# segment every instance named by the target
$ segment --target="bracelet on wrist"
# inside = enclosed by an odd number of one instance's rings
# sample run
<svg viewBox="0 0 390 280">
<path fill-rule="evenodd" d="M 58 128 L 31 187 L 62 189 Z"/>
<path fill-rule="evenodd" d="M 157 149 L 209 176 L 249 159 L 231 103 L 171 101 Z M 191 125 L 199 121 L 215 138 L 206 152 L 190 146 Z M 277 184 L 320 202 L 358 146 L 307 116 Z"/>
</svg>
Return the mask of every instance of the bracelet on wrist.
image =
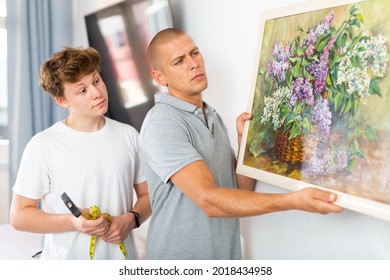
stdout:
<svg viewBox="0 0 390 280">
<path fill-rule="evenodd" d="M 139 228 L 141 224 L 141 221 L 139 213 L 136 212 L 132 210 L 130 210 L 129 213 L 132 213 L 134 215 L 135 219 L 135 224 L 136 224 L 135 228 Z"/>
</svg>

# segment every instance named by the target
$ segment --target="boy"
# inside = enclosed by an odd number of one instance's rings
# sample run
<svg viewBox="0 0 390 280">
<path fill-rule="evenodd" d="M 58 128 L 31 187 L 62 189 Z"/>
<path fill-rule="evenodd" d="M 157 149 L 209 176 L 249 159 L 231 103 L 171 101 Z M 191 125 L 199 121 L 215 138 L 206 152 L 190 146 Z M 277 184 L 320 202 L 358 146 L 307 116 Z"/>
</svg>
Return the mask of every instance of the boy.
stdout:
<svg viewBox="0 0 390 280">
<path fill-rule="evenodd" d="M 68 47 L 56 53 L 48 60 L 42 64 L 40 71 L 40 86 L 47 91 L 56 103 L 70 112 L 68 117 L 34 136 L 26 146 L 15 183 L 10 218 L 12 226 L 18 230 L 45 234 L 45 242 L 41 259 L 90 259 L 90 236 L 97 236 L 93 259 L 125 259 L 125 255 L 117 245 L 123 243 L 128 259 L 137 259 L 138 257 L 131 231 L 150 216 L 151 212 L 146 181 L 139 163 L 138 140 L 138 132 L 131 126 L 115 121 L 104 116 L 108 108 L 108 96 L 106 87 L 99 73 L 100 65 L 100 54 L 92 48 L 72 48 Z M 77 218 L 71 214 L 60 197 L 65 191 L 79 208 L 85 208 L 95 205 L 112 216 L 110 221 L 102 214 L 95 220 L 89 220 L 81 216 Z M 137 201 L 133 208 L 133 187 L 137 196 Z M 37 207 L 41 201 L 41 209 Z"/>
</svg>

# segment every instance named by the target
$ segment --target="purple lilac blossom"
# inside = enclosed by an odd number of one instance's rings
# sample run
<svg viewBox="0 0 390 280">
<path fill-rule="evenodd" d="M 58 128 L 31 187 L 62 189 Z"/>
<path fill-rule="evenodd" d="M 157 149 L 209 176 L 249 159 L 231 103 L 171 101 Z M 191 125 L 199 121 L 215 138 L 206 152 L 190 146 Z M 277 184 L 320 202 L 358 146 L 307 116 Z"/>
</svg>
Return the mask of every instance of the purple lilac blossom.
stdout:
<svg viewBox="0 0 390 280">
<path fill-rule="evenodd" d="M 334 11 L 332 11 L 325 17 L 324 21 L 319 24 L 314 28 L 309 29 L 308 33 L 304 42 L 304 45 L 306 45 L 305 55 L 312 56 L 314 53 L 314 47 L 319 36 L 325 34 L 326 32 L 329 28 L 333 21 L 334 17 Z"/>
<path fill-rule="evenodd" d="M 321 93 L 324 89 L 329 68 L 329 61 L 328 63 L 329 55 L 329 50 L 332 48 L 335 41 L 335 39 L 332 35 L 332 37 L 321 53 L 319 60 L 320 60 L 318 63 L 314 62 L 310 65 L 309 65 L 307 69 L 310 74 L 315 77 L 314 89 L 314 93 L 317 94 Z"/>
<path fill-rule="evenodd" d="M 302 171 L 302 175 L 306 177 L 315 177 L 319 175 L 325 175 L 334 173 L 342 171 L 348 164 L 348 153 L 345 146 L 338 146 L 332 154 L 332 150 L 330 146 L 323 142 L 319 142 L 316 152 L 304 165 Z M 332 157 L 333 155 L 333 164 L 332 161 Z"/>
<path fill-rule="evenodd" d="M 327 140 L 330 134 L 330 130 L 332 114 L 328 105 L 328 100 L 324 99 L 321 98 L 320 100 L 316 101 L 312 111 L 312 117 L 311 122 L 319 128 L 321 137 L 322 138 Z"/>
<path fill-rule="evenodd" d="M 332 172 L 331 153 L 331 149 L 328 144 L 323 143 L 319 143 L 317 147 L 316 153 L 306 162 L 305 163 L 302 170 L 302 174 L 305 176 L 311 177 L 315 177 L 318 175 L 330 174 Z"/>
<path fill-rule="evenodd" d="M 338 148 L 337 149 L 336 154 L 334 160 L 336 166 L 335 167 L 337 171 L 342 171 L 348 164 L 348 154 L 346 148 L 347 147 L 342 146 Z"/>
<path fill-rule="evenodd" d="M 290 99 L 290 107 L 294 107 L 297 98 L 299 100 L 302 105 L 305 101 L 307 105 L 312 106 L 314 102 L 313 88 L 311 83 L 309 79 L 304 79 L 300 77 L 293 81 L 293 90 L 292 95 Z"/>
<path fill-rule="evenodd" d="M 271 61 L 267 66 L 267 73 L 272 77 L 277 80 L 281 83 L 285 80 L 285 74 L 288 69 L 290 66 L 289 58 L 291 55 L 289 51 L 290 45 L 288 44 L 283 48 L 282 44 L 278 43 L 275 43 L 273 47 L 272 53 L 276 59 L 275 61 Z"/>
</svg>

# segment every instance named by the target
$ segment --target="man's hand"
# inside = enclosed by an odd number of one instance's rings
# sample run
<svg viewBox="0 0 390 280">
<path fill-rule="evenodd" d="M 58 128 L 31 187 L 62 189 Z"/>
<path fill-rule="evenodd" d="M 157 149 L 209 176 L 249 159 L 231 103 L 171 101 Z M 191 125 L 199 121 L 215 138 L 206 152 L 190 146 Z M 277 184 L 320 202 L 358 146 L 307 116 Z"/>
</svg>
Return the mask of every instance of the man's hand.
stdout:
<svg viewBox="0 0 390 280">
<path fill-rule="evenodd" d="M 309 212 L 315 212 L 323 214 L 327 214 L 331 212 L 342 212 L 343 208 L 334 204 L 337 199 L 337 195 L 333 193 L 314 188 L 307 188 L 291 193 L 291 196 L 293 196 L 293 204 L 295 204 L 294 209 L 301 210 Z"/>
<path fill-rule="evenodd" d="M 244 128 L 245 122 L 251 119 L 252 118 L 252 114 L 245 112 L 244 112 L 237 117 L 236 122 L 236 128 L 238 136 L 239 142 L 240 144 L 240 142 Z"/>
<path fill-rule="evenodd" d="M 240 149 L 242 136 L 244 128 L 245 122 L 251 119 L 252 117 L 251 113 L 244 112 L 237 117 L 236 122 L 236 127 L 238 138 L 238 152 Z M 238 188 L 253 191 L 255 186 L 256 180 L 252 178 L 240 174 L 236 174 L 237 178 L 237 182 Z M 236 166 L 237 162 L 235 162 Z"/>
</svg>

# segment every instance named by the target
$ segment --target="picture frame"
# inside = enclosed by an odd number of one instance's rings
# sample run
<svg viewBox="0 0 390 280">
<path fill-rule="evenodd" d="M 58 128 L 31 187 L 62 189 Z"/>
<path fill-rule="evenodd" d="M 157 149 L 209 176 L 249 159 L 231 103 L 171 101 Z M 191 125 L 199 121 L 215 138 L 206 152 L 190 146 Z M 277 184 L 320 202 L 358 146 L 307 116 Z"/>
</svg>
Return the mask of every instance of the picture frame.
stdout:
<svg viewBox="0 0 390 280">
<path fill-rule="evenodd" d="M 336 204 L 348 209 L 390 222 L 390 112 L 385 108 L 390 108 L 390 41 L 390 20 L 383 11 L 389 10 L 390 2 L 385 0 L 330 0 L 326 1 L 309 1 L 283 8 L 262 12 L 247 111 L 252 113 L 252 119 L 245 124 L 238 157 L 237 173 L 292 191 L 310 187 L 335 192 L 338 197 Z"/>
</svg>

